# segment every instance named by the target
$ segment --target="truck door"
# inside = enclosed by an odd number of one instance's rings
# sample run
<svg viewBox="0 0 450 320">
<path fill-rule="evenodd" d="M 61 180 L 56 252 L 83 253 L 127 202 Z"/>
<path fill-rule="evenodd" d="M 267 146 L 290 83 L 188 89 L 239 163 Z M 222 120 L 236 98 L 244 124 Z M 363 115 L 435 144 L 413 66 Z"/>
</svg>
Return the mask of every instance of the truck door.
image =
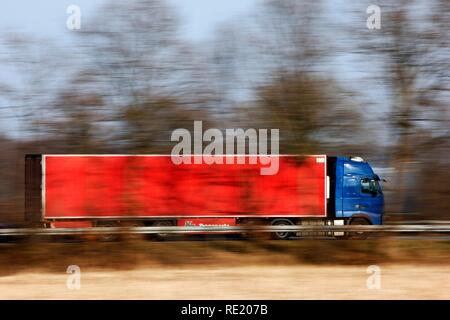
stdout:
<svg viewBox="0 0 450 320">
<path fill-rule="evenodd" d="M 371 177 L 369 178 L 365 177 L 361 179 L 361 187 L 359 204 L 359 208 L 362 213 L 368 214 L 371 218 L 371 220 L 378 220 L 381 216 L 384 210 L 384 200 L 382 191 L 378 181 L 379 179 L 376 177 Z"/>
<path fill-rule="evenodd" d="M 350 216 L 358 211 L 359 211 L 360 199 L 360 182 L 358 176 L 349 175 L 345 175 L 343 179 L 343 195 L 342 200 L 343 216 Z"/>
</svg>

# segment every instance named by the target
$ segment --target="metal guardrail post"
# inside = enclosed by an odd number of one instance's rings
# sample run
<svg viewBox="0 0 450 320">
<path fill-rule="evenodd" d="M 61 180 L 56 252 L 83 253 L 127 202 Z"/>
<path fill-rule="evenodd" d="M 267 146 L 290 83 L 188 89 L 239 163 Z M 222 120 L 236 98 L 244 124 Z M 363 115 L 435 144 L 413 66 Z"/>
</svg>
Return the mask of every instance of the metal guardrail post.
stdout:
<svg viewBox="0 0 450 320">
<path fill-rule="evenodd" d="M 0 229 L 0 236 L 48 235 L 70 235 L 109 234 L 149 234 L 168 233 L 172 234 L 193 233 L 234 233 L 257 232 L 331 232 L 335 231 L 348 232 L 387 232 L 400 233 L 411 232 L 446 233 L 450 232 L 450 225 L 438 224 L 440 225 L 366 225 L 324 226 L 301 225 L 287 226 L 231 226 L 226 227 L 214 226 L 197 227 L 199 226 L 169 227 L 105 227 L 83 228 L 18 228 Z"/>
</svg>

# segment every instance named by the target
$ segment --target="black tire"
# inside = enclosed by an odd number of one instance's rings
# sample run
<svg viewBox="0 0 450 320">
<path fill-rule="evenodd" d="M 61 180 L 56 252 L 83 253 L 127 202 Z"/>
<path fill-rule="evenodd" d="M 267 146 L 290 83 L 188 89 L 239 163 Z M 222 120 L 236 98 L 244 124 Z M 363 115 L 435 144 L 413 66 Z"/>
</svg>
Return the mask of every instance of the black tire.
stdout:
<svg viewBox="0 0 450 320">
<path fill-rule="evenodd" d="M 294 236 L 294 233 L 290 232 L 275 232 L 271 233 L 271 238 L 277 240 L 287 240 Z M 295 225 L 294 222 L 288 219 L 276 219 L 271 222 L 272 227 L 273 226 L 284 226 Z"/>
<path fill-rule="evenodd" d="M 128 241 L 138 241 L 147 240 L 148 238 L 148 234 L 136 233 L 127 233 L 121 235 L 121 240 Z M 139 221 L 129 221 L 127 222 L 123 222 L 119 225 L 122 227 L 130 228 L 139 227 L 144 227 L 146 223 Z"/>
<path fill-rule="evenodd" d="M 271 234 L 266 232 L 258 232 L 250 230 L 246 231 L 244 231 L 238 235 L 236 236 L 239 236 L 244 239 L 253 240 L 270 240 L 271 238 Z M 241 227 L 245 230 L 247 227 L 252 228 L 250 227 L 264 226 L 268 225 L 268 222 L 263 220 L 251 219 L 247 219 L 249 220 L 245 220 L 239 221 L 237 225 Z"/>
<path fill-rule="evenodd" d="M 174 223 L 172 221 L 168 220 L 160 220 L 162 221 L 157 221 L 152 224 L 152 226 L 157 227 L 169 227 L 174 225 Z M 158 241 L 163 241 L 169 239 L 171 234 L 167 233 L 158 233 L 154 235 L 153 238 Z"/>
<path fill-rule="evenodd" d="M 351 240 L 364 240 L 368 237 L 368 233 L 366 232 L 348 232 L 345 237 L 346 239 Z M 369 225 L 371 224 L 367 219 L 363 218 L 355 218 L 351 220 L 349 224 L 352 225 Z"/>
<path fill-rule="evenodd" d="M 121 235 L 112 233 L 111 234 L 105 233 L 103 233 L 99 235 L 97 239 L 101 242 L 114 242 L 119 240 Z M 115 227 L 119 227 L 119 224 L 116 222 L 111 221 L 107 221 L 105 222 L 100 222 L 96 224 L 96 227 L 110 227 L 114 228 Z"/>
</svg>

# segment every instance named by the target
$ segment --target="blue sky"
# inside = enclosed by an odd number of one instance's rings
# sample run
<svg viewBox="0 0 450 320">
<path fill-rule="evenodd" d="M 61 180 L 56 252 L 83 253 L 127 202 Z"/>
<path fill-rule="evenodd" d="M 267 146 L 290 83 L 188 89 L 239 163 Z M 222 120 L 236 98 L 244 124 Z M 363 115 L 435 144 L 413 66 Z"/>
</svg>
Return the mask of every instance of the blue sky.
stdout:
<svg viewBox="0 0 450 320">
<path fill-rule="evenodd" d="M 12 1 L 3 1 L 0 5 L 0 30 L 4 31 L 21 31 L 31 33 L 38 36 L 59 39 L 65 38 L 64 34 L 68 32 L 66 28 L 66 22 L 68 15 L 65 9 L 72 4 L 77 5 L 81 8 L 82 16 L 82 21 L 94 16 L 107 0 L 41 0 L 37 1 L 23 0 L 16 0 Z M 250 10 L 258 0 L 228 0 L 224 1 L 204 0 L 169 0 L 170 4 L 177 9 L 182 21 L 182 29 L 183 35 L 192 40 L 205 40 L 212 35 L 217 25 L 241 14 L 244 14 Z"/>
<path fill-rule="evenodd" d="M 184 35 L 193 40 L 205 40 L 211 36 L 218 25 L 238 16 L 250 11 L 259 0 L 228 0 L 224 1 L 218 0 L 169 0 L 178 9 L 181 16 L 184 27 L 182 28 Z"/>
<path fill-rule="evenodd" d="M 69 5 L 78 5 L 81 9 L 81 21 L 92 21 L 101 11 L 102 6 L 111 0 L 40 0 L 36 1 L 28 0 L 7 0 L 0 3 L 0 36 L 10 32 L 22 32 L 38 38 L 47 38 L 56 44 L 62 44 L 70 48 L 73 35 L 66 27 L 66 22 L 69 15 L 66 11 Z M 261 0 L 167 0 L 178 12 L 181 22 L 181 36 L 187 40 L 200 42 L 210 40 L 214 35 L 218 26 L 231 20 L 239 22 L 239 17 L 251 13 L 253 9 Z M 369 73 L 374 64 L 355 65 L 354 57 L 351 53 L 347 55 L 336 56 L 334 61 L 328 67 L 331 73 L 350 86 L 358 82 L 358 78 Z M 338 13 L 345 12 L 345 6 L 350 5 L 358 14 L 362 21 L 354 27 L 365 28 L 365 3 L 351 5 L 343 0 L 334 0 L 328 3 L 327 11 L 332 17 L 337 26 L 347 21 L 348 15 Z M 0 115 L 0 125 L 11 129 L 7 131 L 14 133 L 17 129 L 13 117 L 4 117 L 5 113 L 3 111 Z M 14 81 L 17 77 L 0 66 L 0 80 Z M 373 99 L 380 99 L 380 92 L 378 88 L 372 88 L 365 93 Z M 332 31 L 328 31 L 327 36 L 332 38 L 338 36 Z M 0 108 L 8 108 L 0 99 Z M 0 56 L 5 53 L 0 42 Z M 343 39 L 333 39 L 338 41 Z"/>
<path fill-rule="evenodd" d="M 71 48 L 73 36 L 66 26 L 66 22 L 69 15 L 66 11 L 69 5 L 78 5 L 81 10 L 81 21 L 92 21 L 101 11 L 102 6 L 106 4 L 109 0 L 40 0 L 36 1 L 28 0 L 1 1 L 0 8 L 0 38 L 9 33 L 22 33 L 38 39 L 47 39 L 56 45 L 62 45 L 67 48 Z M 181 21 L 181 36 L 187 40 L 199 42 L 206 41 L 212 38 L 216 29 L 220 24 L 250 11 L 258 0 L 228 0 L 224 1 L 204 0 L 168 0 L 169 4 L 175 8 Z M 14 137 L 21 137 L 22 134 L 15 119 L 15 112 L 8 103 L 0 99 L 0 108 L 2 112 L 0 116 L 0 124 L 5 132 Z M 6 68 L 0 66 L 0 82 L 14 83 L 18 81 L 17 75 Z M 0 57 L 7 55 L 0 41 Z"/>
</svg>

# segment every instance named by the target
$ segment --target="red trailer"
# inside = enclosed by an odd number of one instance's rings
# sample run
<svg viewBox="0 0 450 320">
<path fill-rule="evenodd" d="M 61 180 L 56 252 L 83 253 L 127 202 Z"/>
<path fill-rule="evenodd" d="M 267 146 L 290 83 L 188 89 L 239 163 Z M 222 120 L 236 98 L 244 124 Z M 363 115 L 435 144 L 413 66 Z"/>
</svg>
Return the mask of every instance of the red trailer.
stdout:
<svg viewBox="0 0 450 320">
<path fill-rule="evenodd" d="M 29 221 L 43 223 L 52 227 L 67 227 L 121 225 L 224 225 L 242 224 L 254 221 L 276 224 L 295 224 L 302 218 L 325 218 L 327 214 L 327 160 L 325 155 L 307 156 L 276 156 L 280 167 L 276 175 L 261 175 L 262 162 L 237 164 L 237 160 L 232 164 L 225 163 L 221 164 L 193 164 L 175 164 L 170 155 L 27 155 L 26 160 L 26 216 Z"/>
</svg>

